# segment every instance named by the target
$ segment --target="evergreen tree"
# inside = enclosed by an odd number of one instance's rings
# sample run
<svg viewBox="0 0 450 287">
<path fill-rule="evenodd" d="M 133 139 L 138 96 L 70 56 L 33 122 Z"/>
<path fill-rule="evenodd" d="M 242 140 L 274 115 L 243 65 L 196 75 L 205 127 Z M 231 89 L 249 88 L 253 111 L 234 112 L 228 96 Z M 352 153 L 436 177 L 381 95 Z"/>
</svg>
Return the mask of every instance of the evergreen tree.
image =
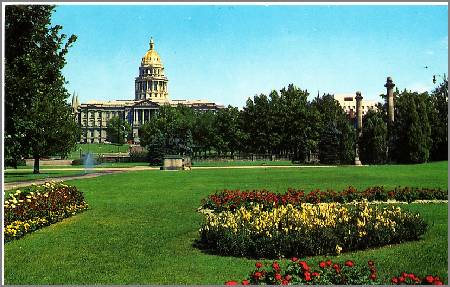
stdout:
<svg viewBox="0 0 450 287">
<path fill-rule="evenodd" d="M 428 161 L 432 142 L 431 135 L 431 127 L 428 118 L 429 110 L 427 106 L 428 94 L 426 93 L 409 92 L 405 90 L 399 95 L 396 104 L 396 109 L 395 122 L 393 131 L 394 149 L 392 154 L 393 158 L 399 162 L 406 163 L 422 163 Z"/>
<path fill-rule="evenodd" d="M 360 139 L 359 145 L 360 155 L 361 161 L 366 164 L 382 164 L 386 162 L 387 150 L 387 125 L 384 119 L 383 115 L 383 111 L 377 111 L 369 110 L 365 115 L 363 119 L 362 135 Z"/>
<path fill-rule="evenodd" d="M 321 163 L 328 164 L 339 164 L 339 149 L 340 147 L 339 138 L 341 134 L 337 128 L 335 123 L 330 121 L 325 126 L 321 134 L 319 145 L 319 159 Z"/>
<path fill-rule="evenodd" d="M 448 79 L 444 76 L 443 82 L 439 84 L 439 86 L 434 89 L 431 94 L 430 105 L 430 109 L 429 120 L 431 124 L 431 137 L 433 142 L 432 144 L 430 158 L 433 160 L 448 160 Z"/>
</svg>

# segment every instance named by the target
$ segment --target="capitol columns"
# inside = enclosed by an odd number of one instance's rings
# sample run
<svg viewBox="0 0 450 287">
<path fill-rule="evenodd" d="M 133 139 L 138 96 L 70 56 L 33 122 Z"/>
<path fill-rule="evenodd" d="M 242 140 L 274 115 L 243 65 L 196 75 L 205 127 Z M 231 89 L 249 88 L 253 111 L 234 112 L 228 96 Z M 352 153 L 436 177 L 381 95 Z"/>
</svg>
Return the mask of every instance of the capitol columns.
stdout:
<svg viewBox="0 0 450 287">
<path fill-rule="evenodd" d="M 357 91 L 356 94 L 355 98 L 356 102 L 357 125 L 357 136 L 355 154 L 355 165 L 362 165 L 360 160 L 359 157 L 359 140 L 362 134 L 362 100 L 363 98 L 360 91 Z"/>
</svg>

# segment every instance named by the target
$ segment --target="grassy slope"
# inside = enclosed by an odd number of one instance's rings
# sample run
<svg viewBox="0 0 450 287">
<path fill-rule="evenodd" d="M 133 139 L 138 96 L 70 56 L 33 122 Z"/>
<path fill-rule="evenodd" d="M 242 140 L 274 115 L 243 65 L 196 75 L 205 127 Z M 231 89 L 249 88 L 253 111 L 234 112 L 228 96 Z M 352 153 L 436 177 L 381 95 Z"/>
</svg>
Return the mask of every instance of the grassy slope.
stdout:
<svg viewBox="0 0 450 287">
<path fill-rule="evenodd" d="M 127 144 L 122 145 L 118 146 L 114 144 L 88 143 L 90 144 L 77 144 L 77 145 L 76 149 L 69 154 L 68 158 L 71 159 L 75 159 L 80 158 L 80 147 L 83 153 L 89 152 L 94 153 L 117 153 L 118 151 L 124 153 L 124 152 L 128 152 L 129 145 Z"/>
<path fill-rule="evenodd" d="M 243 189 L 266 188 L 276 191 L 285 191 L 288 186 L 308 189 L 332 187 L 338 189 L 351 185 L 360 188 L 372 185 L 383 185 L 392 187 L 398 185 L 438 187 L 447 188 L 447 162 L 410 166 L 388 166 L 353 168 L 349 167 L 313 169 L 309 168 L 299 169 L 201 170 L 186 172 L 147 171 L 113 175 L 71 182 L 85 192 L 91 210 L 26 236 L 22 239 L 5 245 L 5 283 L 10 284 L 198 284 L 220 284 L 229 279 L 242 279 L 252 270 L 255 261 L 242 258 L 224 257 L 206 254 L 191 246 L 196 238 L 201 218 L 195 211 L 201 199 L 210 193 L 225 188 L 239 188 Z M 380 275 L 389 269 L 392 275 L 405 271 L 412 271 L 422 275 L 432 273 L 447 277 L 447 205 L 411 205 L 406 208 L 419 211 L 432 226 L 422 241 L 341 255 L 339 261 L 351 258 L 364 264 L 369 258 L 375 260 L 380 270 Z M 324 257 L 313 257 L 316 262 Z"/>
</svg>

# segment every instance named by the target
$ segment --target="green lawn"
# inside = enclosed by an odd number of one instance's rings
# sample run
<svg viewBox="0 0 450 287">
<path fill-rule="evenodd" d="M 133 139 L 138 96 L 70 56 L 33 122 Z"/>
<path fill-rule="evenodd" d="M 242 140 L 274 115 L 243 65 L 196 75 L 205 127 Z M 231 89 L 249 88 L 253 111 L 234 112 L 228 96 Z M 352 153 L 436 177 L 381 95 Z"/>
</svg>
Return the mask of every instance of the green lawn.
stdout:
<svg viewBox="0 0 450 287">
<path fill-rule="evenodd" d="M 349 185 L 362 188 L 372 185 L 397 186 L 416 186 L 448 188 L 447 161 L 423 165 L 317 168 L 196 170 L 188 171 L 145 171 L 116 174 L 89 179 L 69 181 L 83 191 L 90 206 L 90 210 L 59 223 L 35 232 L 5 245 L 5 284 L 181 284 L 222 284 L 227 280 L 241 280 L 254 268 L 255 260 L 206 254 L 192 245 L 197 238 L 201 216 L 195 212 L 202 198 L 215 191 L 227 188 L 253 189 L 264 188 L 275 191 L 284 191 L 289 187 L 310 189 L 315 188 L 330 188 L 341 189 Z M 432 204 L 426 205 L 412 204 L 404 207 L 419 212 L 431 226 L 421 241 L 328 257 L 339 262 L 350 258 L 360 264 L 365 264 L 369 258 L 376 262 L 380 274 L 398 275 L 403 271 L 410 271 L 422 276 L 431 273 L 444 277 L 447 283 L 448 257 L 448 204 Z M 325 257 L 314 257 L 308 260 L 317 262 Z"/>
<path fill-rule="evenodd" d="M 193 166 L 196 167 L 203 167 L 230 166 L 266 166 L 264 165 L 271 166 L 289 166 L 293 165 L 291 161 L 281 161 L 259 160 L 251 161 L 245 160 L 235 160 L 231 161 L 193 161 Z"/>
<path fill-rule="evenodd" d="M 13 169 L 7 170 L 3 173 L 4 177 L 4 183 L 26 181 L 43 179 L 48 178 L 60 177 L 65 176 L 80 175 L 86 173 L 83 171 L 65 170 L 41 170 L 41 174 L 33 174 L 33 169 L 19 169 L 15 170 Z"/>
<path fill-rule="evenodd" d="M 128 144 L 119 145 L 119 146 L 115 144 L 93 143 L 88 143 L 90 144 L 77 144 L 76 148 L 69 154 L 68 158 L 71 159 L 76 159 L 80 158 L 80 148 L 83 154 L 88 152 L 100 154 L 103 153 L 115 153 L 119 152 L 123 153 L 128 152 L 129 146 Z"/>
</svg>

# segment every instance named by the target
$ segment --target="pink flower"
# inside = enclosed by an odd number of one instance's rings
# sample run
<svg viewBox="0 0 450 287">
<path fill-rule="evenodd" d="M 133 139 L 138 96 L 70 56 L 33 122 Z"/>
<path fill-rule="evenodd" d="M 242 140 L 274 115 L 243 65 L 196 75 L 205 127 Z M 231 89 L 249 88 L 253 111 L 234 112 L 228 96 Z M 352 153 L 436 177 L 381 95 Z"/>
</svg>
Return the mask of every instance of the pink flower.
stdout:
<svg viewBox="0 0 450 287">
<path fill-rule="evenodd" d="M 231 286 L 235 286 L 238 285 L 238 282 L 234 281 L 229 281 L 225 282 L 225 285 Z"/>
</svg>

